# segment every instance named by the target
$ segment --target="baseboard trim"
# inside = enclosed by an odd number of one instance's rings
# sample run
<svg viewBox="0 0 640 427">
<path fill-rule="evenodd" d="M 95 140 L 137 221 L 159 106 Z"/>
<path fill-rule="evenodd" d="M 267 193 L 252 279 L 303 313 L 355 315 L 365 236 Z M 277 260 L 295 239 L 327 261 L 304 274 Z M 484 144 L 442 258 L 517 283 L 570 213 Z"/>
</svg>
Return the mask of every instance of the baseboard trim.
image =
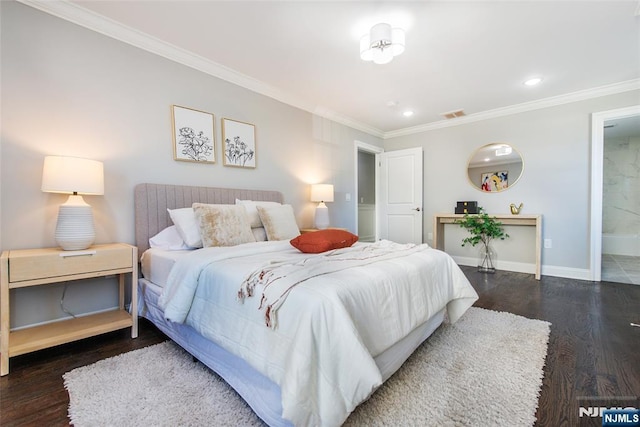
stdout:
<svg viewBox="0 0 640 427">
<path fill-rule="evenodd" d="M 581 269 L 566 267 L 546 265 L 542 265 L 541 270 L 541 274 L 545 276 L 549 276 L 591 281 L 591 274 L 589 269 Z M 498 260 L 496 269 L 523 273 L 535 274 L 535 264 L 506 261 L 502 261 Z M 477 259 L 469 257 L 451 256 L 457 264 L 467 266 L 477 266 Z"/>
<path fill-rule="evenodd" d="M 543 265 L 541 273 L 543 275 L 581 280 L 593 282 L 591 278 L 591 273 L 589 269 L 580 269 L 567 267 L 557 266 Z"/>
</svg>

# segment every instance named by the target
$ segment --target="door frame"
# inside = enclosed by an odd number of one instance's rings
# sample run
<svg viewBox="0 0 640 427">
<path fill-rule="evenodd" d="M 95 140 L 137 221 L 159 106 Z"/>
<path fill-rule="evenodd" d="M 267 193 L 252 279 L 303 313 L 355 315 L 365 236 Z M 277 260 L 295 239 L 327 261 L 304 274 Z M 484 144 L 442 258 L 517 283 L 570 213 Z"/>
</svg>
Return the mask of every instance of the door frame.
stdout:
<svg viewBox="0 0 640 427">
<path fill-rule="evenodd" d="M 360 151 L 369 153 L 375 155 L 375 161 L 377 165 L 379 162 L 379 155 L 384 152 L 384 148 L 380 147 L 360 141 L 356 140 L 354 142 L 354 165 L 355 177 L 354 175 L 355 188 L 354 221 L 356 234 L 358 234 L 359 229 L 358 218 L 358 206 L 359 202 L 358 186 L 359 182 L 358 159 L 358 152 Z M 375 169 L 375 184 L 374 182 L 376 199 L 375 218 L 375 241 L 379 240 L 379 211 L 378 207 L 379 195 L 379 169 L 377 166 Z"/>
<path fill-rule="evenodd" d="M 603 185 L 604 125 L 607 120 L 627 118 L 640 115 L 640 105 L 634 106 L 594 113 L 592 113 L 592 139 L 591 162 L 591 215 L 590 274 L 591 280 L 597 282 L 601 281 L 602 235 Z"/>
</svg>

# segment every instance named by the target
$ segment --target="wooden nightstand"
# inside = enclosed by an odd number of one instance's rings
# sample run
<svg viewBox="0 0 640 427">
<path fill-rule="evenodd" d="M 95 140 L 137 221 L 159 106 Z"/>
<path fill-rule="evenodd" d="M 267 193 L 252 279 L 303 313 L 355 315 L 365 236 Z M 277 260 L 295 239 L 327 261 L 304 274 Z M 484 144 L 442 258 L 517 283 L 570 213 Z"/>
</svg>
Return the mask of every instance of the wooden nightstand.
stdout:
<svg viewBox="0 0 640 427">
<path fill-rule="evenodd" d="M 302 228 L 304 229 L 300 229 L 300 233 L 303 234 L 319 231 L 319 229 L 315 228 Z M 327 229 L 333 229 L 347 231 L 349 230 L 346 228 L 330 227 Z"/>
<path fill-rule="evenodd" d="M 0 257 L 0 310 L 1 314 L 0 345 L 0 375 L 4 376 L 9 373 L 9 358 L 15 356 L 108 332 L 124 328 L 131 327 L 131 337 L 136 339 L 138 332 L 137 305 L 137 287 L 138 265 L 137 247 L 125 244 L 96 245 L 82 251 L 65 251 L 58 248 L 4 251 Z M 10 289 L 42 285 L 89 278 L 108 276 L 115 274 L 119 275 L 119 309 L 41 325 L 10 332 Z M 125 274 L 131 274 L 131 314 L 125 310 L 124 303 Z"/>
</svg>

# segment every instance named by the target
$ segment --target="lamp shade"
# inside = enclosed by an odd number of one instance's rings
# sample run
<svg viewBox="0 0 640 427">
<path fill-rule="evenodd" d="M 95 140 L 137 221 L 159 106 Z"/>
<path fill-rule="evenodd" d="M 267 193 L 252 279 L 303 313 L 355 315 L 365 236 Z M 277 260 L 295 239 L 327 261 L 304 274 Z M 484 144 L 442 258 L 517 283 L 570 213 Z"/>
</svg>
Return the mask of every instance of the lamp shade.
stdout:
<svg viewBox="0 0 640 427">
<path fill-rule="evenodd" d="M 311 186 L 311 196 L 310 198 L 312 202 L 334 202 L 334 186 L 330 184 L 315 184 Z"/>
<path fill-rule="evenodd" d="M 41 191 L 45 192 L 69 194 L 104 195 L 104 183 L 103 162 L 81 158 L 58 156 L 46 156 L 44 161 Z"/>
</svg>

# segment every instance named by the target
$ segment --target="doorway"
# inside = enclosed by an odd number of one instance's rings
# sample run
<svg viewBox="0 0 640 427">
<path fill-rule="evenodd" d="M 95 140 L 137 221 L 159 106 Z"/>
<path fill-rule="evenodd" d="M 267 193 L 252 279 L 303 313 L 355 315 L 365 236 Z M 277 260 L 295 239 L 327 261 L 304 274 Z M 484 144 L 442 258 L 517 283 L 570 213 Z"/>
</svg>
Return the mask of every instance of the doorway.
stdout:
<svg viewBox="0 0 640 427">
<path fill-rule="evenodd" d="M 625 269 L 632 269 L 639 264 L 636 259 L 627 260 L 623 258 L 608 257 L 608 252 L 620 252 L 622 247 L 634 247 L 640 237 L 640 231 L 637 227 L 640 216 L 639 202 L 637 198 L 630 209 L 617 202 L 613 193 L 604 198 L 604 186 L 612 184 L 608 177 L 605 185 L 605 164 L 617 174 L 614 160 L 619 154 L 605 153 L 605 134 L 616 136 L 615 132 L 604 129 L 615 129 L 615 123 L 621 123 L 620 128 L 627 127 L 626 119 L 640 118 L 640 105 L 625 108 L 592 114 L 591 219 L 591 279 L 595 281 L 608 280 L 612 281 L 616 273 L 616 281 L 622 280 Z M 616 212 L 620 213 L 626 209 L 631 216 L 624 221 L 625 225 L 616 223 Z M 634 144 L 625 145 L 624 139 L 630 142 L 633 137 L 628 135 L 618 142 L 621 149 L 634 150 Z M 640 282 L 630 277 L 624 283 L 640 283 Z M 632 174 L 625 172 L 624 177 L 626 181 Z M 630 195 L 632 199 L 639 196 L 635 193 Z M 615 143 L 606 150 L 615 149 Z M 623 234 L 621 227 L 629 228 Z M 604 208 L 605 203 L 609 203 L 608 208 Z M 632 191 L 636 188 L 631 187 L 628 191 Z M 607 188 L 607 193 L 613 190 Z M 636 178 L 638 172 L 635 168 Z M 633 119 L 630 123 L 636 123 Z"/>
<path fill-rule="evenodd" d="M 357 194 L 358 200 L 358 232 L 359 240 L 365 242 L 376 242 L 376 204 L 375 163 L 376 163 L 375 154 L 363 151 L 358 151 L 358 190 Z"/>
<path fill-rule="evenodd" d="M 355 214 L 356 222 L 356 229 L 360 241 L 367 242 L 374 242 L 378 240 L 378 211 L 376 203 L 378 199 L 379 177 L 378 168 L 376 168 L 377 156 L 385 151 L 382 148 L 368 144 L 359 141 L 355 141 L 355 152 L 356 210 Z"/>
<path fill-rule="evenodd" d="M 601 279 L 607 281 L 640 285 L 640 170 L 638 166 L 640 159 L 640 116 L 608 120 L 604 124 L 603 174 L 602 257 Z"/>
</svg>

